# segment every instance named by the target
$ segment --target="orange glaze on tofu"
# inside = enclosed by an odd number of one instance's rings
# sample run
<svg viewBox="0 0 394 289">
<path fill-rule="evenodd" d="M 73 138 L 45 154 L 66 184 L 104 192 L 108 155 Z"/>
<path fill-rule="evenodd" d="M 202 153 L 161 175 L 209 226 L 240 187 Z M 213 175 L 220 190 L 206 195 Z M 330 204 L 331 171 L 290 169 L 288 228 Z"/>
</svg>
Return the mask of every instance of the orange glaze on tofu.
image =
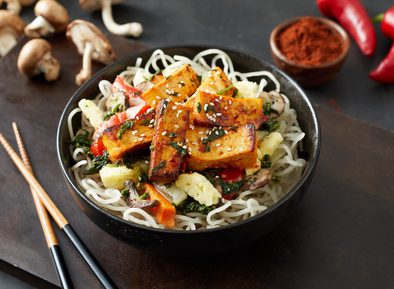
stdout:
<svg viewBox="0 0 394 289">
<path fill-rule="evenodd" d="M 182 154 L 186 154 L 185 133 L 189 123 L 190 110 L 182 105 L 177 105 L 173 102 L 168 102 L 165 100 L 161 100 L 157 106 L 156 123 L 155 131 L 152 146 L 149 173 L 149 180 L 155 180 L 172 181 L 177 179 L 179 175 L 183 157 Z"/>
<path fill-rule="evenodd" d="M 150 113 L 141 115 L 126 121 L 134 122 L 132 128 L 127 129 L 121 134 L 121 138 L 118 138 L 118 134 L 125 122 L 116 125 L 105 129 L 102 134 L 102 141 L 108 152 L 112 161 L 116 161 L 122 158 L 124 154 L 131 151 L 136 152 L 142 151 L 148 147 L 152 141 L 154 135 L 153 120 L 154 122 L 155 112 L 150 112 Z"/>
</svg>

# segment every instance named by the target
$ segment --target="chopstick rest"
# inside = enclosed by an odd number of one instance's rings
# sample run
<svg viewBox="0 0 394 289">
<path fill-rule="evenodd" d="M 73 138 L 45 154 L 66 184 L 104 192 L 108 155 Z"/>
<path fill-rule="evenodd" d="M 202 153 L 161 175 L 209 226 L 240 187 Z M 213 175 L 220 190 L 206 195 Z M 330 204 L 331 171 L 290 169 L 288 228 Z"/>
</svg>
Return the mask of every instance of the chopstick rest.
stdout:
<svg viewBox="0 0 394 289">
<path fill-rule="evenodd" d="M 49 218 L 47 211 L 32 186 L 30 186 L 32 194 L 37 211 L 41 224 L 47 243 L 49 249 L 55 266 L 60 283 L 62 288 L 72 289 L 74 287 L 68 271 L 59 245 L 54 231 Z M 25 165 L 33 175 L 33 171 L 31 166 L 21 137 L 17 126 L 15 122 L 12 123 L 13 127 L 21 157 Z"/>
<path fill-rule="evenodd" d="M 48 211 L 56 222 L 66 235 L 94 274 L 104 288 L 117 288 L 116 286 L 98 262 L 72 228 L 71 226 L 44 190 L 38 182 L 6 140 L 0 132 L 0 141 L 3 146 L 22 174 L 28 182 L 33 188 L 35 190 Z"/>
</svg>

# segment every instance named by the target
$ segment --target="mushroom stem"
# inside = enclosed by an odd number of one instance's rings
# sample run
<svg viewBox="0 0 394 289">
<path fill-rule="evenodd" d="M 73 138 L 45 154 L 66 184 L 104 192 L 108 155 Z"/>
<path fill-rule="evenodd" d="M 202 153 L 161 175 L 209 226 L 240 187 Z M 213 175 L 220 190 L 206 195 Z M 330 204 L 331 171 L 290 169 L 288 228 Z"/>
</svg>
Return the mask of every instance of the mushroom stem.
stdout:
<svg viewBox="0 0 394 289">
<path fill-rule="evenodd" d="M 94 49 L 93 44 L 89 42 L 86 42 L 83 57 L 83 61 L 82 68 L 79 74 L 76 75 L 76 84 L 80 86 L 81 85 L 85 83 L 91 76 L 91 60 Z"/>
<path fill-rule="evenodd" d="M 54 26 L 50 23 L 43 17 L 41 16 L 37 16 L 30 24 L 25 27 L 25 34 L 29 37 L 33 38 L 37 38 L 48 35 L 50 33 L 54 33 L 55 31 Z"/>
<path fill-rule="evenodd" d="M 60 70 L 60 66 L 58 60 L 52 57 L 51 52 L 47 52 L 44 56 L 42 60 L 38 63 L 37 70 L 37 74 L 42 73 L 46 74 L 45 75 L 45 79 L 48 81 L 53 81 L 57 79 L 59 75 Z"/>
<path fill-rule="evenodd" d="M 102 3 L 102 15 L 103 21 L 107 29 L 112 33 L 117 35 L 126 36 L 130 36 L 139 37 L 143 30 L 142 26 L 141 24 L 137 22 L 133 22 L 121 25 L 120 25 L 116 23 L 115 22 L 113 18 L 112 11 L 111 0 L 103 0 Z"/>
<path fill-rule="evenodd" d="M 7 29 L 4 29 L 0 31 L 0 57 L 5 56 L 17 43 L 17 39 L 14 33 L 13 33 Z"/>
</svg>

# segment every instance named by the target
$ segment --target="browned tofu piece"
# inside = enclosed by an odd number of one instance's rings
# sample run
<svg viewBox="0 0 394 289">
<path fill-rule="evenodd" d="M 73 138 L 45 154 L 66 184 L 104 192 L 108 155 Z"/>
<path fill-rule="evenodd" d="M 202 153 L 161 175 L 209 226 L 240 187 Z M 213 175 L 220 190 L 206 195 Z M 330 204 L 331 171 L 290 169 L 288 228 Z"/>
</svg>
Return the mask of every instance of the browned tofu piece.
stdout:
<svg viewBox="0 0 394 289">
<path fill-rule="evenodd" d="M 167 79 L 165 79 L 160 82 L 156 84 L 141 96 L 148 102 L 151 107 L 155 108 L 161 99 L 168 98 L 175 102 L 182 102 L 188 97 L 192 95 L 197 89 L 200 84 L 197 75 L 187 63 L 181 67 L 173 74 Z"/>
<path fill-rule="evenodd" d="M 149 146 L 152 141 L 154 133 L 153 122 L 155 115 L 154 111 L 150 113 L 141 115 L 136 117 L 137 118 L 127 120 L 129 123 L 132 122 L 134 123 L 131 128 L 125 129 L 123 133 L 120 133 L 120 130 L 126 125 L 126 121 L 122 123 L 116 125 L 105 129 L 102 134 L 102 139 L 103 143 L 107 150 L 110 156 L 112 161 L 116 161 L 123 157 L 125 153 L 133 151 L 134 152 L 138 152 L 145 149 Z"/>
<path fill-rule="evenodd" d="M 196 125 L 207 126 L 232 126 L 236 124 L 241 125 L 254 124 L 255 128 L 259 128 L 263 121 L 264 114 L 261 99 L 237 99 L 230 97 L 222 96 L 201 91 L 196 94 L 194 102 L 193 114 L 194 116 L 194 122 Z"/>
<path fill-rule="evenodd" d="M 229 127 L 218 129 L 220 128 L 211 128 L 196 126 L 192 129 L 188 129 L 186 132 L 186 137 L 188 149 L 188 153 L 184 160 L 188 169 L 197 171 L 201 171 L 207 168 L 221 168 L 230 166 L 241 169 L 249 168 L 255 164 L 257 159 L 257 138 L 255 129 L 253 124 L 249 124 L 243 126 L 233 127 L 233 129 Z M 213 131 L 211 135 L 216 131 L 223 136 L 209 142 L 209 152 L 207 149 L 204 139 L 209 138 L 209 131 Z"/>
<path fill-rule="evenodd" d="M 161 100 L 157 107 L 155 134 L 153 139 L 149 171 L 149 179 L 153 180 L 172 181 L 177 179 L 179 175 L 183 157 L 186 153 L 185 142 L 185 131 L 188 126 L 190 110 L 182 105 L 177 105 L 173 102 L 168 102 L 165 100 Z"/>
<path fill-rule="evenodd" d="M 223 90 L 232 85 L 231 81 L 228 79 L 227 75 L 223 72 L 221 68 L 217 67 L 216 68 L 209 72 L 208 75 L 201 84 L 197 91 L 202 91 L 209 92 L 215 94 Z M 234 93 L 235 88 L 234 86 L 229 89 L 225 91 L 222 95 L 232 97 Z"/>
</svg>

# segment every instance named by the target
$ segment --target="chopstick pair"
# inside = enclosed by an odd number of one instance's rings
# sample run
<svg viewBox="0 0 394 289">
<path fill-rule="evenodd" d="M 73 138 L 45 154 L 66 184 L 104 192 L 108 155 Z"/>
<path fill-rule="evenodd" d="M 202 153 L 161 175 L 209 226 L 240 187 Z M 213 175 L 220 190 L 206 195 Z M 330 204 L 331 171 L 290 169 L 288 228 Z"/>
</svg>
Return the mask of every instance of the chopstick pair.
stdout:
<svg viewBox="0 0 394 289">
<path fill-rule="evenodd" d="M 32 172 L 19 132 L 15 123 L 13 123 L 14 130 L 16 135 L 18 144 L 21 154 L 25 161 L 25 164 L 19 157 L 0 132 L 0 141 L 3 146 L 22 174 L 30 185 L 35 202 L 36 202 L 35 194 L 37 197 L 37 203 L 41 203 L 41 206 L 36 204 L 40 217 L 40 221 L 46 223 L 42 223 L 43 229 L 49 246 L 52 254 L 61 284 L 63 288 L 73 288 L 73 286 L 67 270 L 53 230 L 46 212 L 42 214 L 42 211 L 46 208 L 58 225 L 66 235 L 96 277 L 104 288 L 117 288 L 113 282 L 83 242 L 75 232 L 71 226 L 35 178 Z M 43 218 L 41 221 L 41 213 Z M 44 209 L 42 205 L 46 206 Z"/>
</svg>

